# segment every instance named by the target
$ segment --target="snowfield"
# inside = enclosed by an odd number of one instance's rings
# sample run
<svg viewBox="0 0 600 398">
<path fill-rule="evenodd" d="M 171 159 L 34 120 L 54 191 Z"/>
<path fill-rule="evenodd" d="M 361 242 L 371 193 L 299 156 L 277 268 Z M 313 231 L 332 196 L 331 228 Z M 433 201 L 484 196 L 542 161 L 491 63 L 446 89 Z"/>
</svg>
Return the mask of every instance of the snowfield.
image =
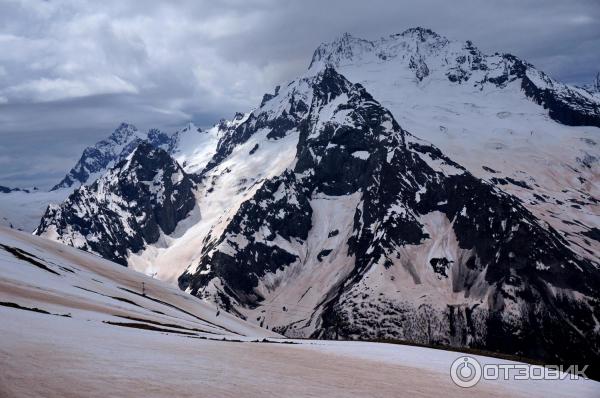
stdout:
<svg viewBox="0 0 600 398">
<path fill-rule="evenodd" d="M 292 397 L 415 397 L 524 396 L 597 397 L 600 392 L 600 383 L 582 380 L 553 382 L 545 381 L 480 382 L 475 388 L 462 389 L 453 385 L 448 374 L 451 362 L 461 354 L 453 352 L 406 346 L 371 343 L 298 340 L 284 340 L 274 333 L 238 319 L 180 291 L 176 288 L 90 254 L 43 239 L 0 227 L 0 397 L 241 397 L 287 396 Z M 477 357 L 481 363 L 508 363 L 494 358 Z"/>
</svg>

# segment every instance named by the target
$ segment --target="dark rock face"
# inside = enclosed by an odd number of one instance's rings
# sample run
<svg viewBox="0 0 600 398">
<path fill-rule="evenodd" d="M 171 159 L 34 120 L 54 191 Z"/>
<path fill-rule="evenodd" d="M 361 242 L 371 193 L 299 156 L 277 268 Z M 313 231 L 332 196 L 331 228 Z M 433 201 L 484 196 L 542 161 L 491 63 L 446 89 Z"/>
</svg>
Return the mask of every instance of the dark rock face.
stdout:
<svg viewBox="0 0 600 398">
<path fill-rule="evenodd" d="M 490 73 L 483 80 L 475 82 L 476 87 L 486 84 L 493 84 L 499 88 L 505 88 L 509 82 L 520 81 L 521 88 L 528 98 L 547 109 L 551 118 L 559 123 L 572 126 L 593 126 L 600 127 L 600 101 L 582 90 L 559 83 L 551 79 L 544 73 L 536 70 L 534 66 L 510 54 L 503 54 L 501 60 L 503 74 Z M 457 58 L 457 66 L 452 68 L 447 74 L 449 80 L 456 83 L 464 83 L 472 81 L 471 75 L 473 71 L 490 69 L 484 56 L 468 42 L 465 48 L 470 53 L 469 59 L 463 56 Z"/>
<path fill-rule="evenodd" d="M 322 263 L 335 261 L 336 255 L 353 262 L 351 270 L 329 286 L 310 313 L 303 319 L 289 319 L 289 324 L 276 324 L 278 331 L 294 336 L 299 326 L 316 338 L 398 338 L 417 342 L 476 347 L 551 361 L 599 361 L 600 339 L 595 325 L 600 313 L 598 265 L 575 255 L 556 231 L 540 222 L 515 198 L 473 176 L 431 145 L 415 138 L 401 128 L 389 113 L 359 85 L 353 85 L 331 68 L 327 68 L 311 82 L 311 104 L 304 104 L 303 112 L 286 112 L 285 121 L 257 123 L 258 116 L 250 116 L 222 145 L 223 154 L 214 157 L 214 165 L 225 158 L 237 139 L 239 143 L 264 126 L 280 132 L 294 128 L 300 131 L 295 167 L 264 183 L 251 199 L 243 203 L 224 231 L 206 238 L 207 247 L 199 263 L 179 278 L 180 287 L 205 298 L 213 299 L 230 311 L 241 314 L 260 310 L 265 301 L 288 294 L 303 266 L 318 270 Z M 347 253 L 334 252 L 332 247 L 317 248 L 314 264 L 307 254 L 307 243 L 321 221 L 314 218 L 316 197 L 324 195 L 330 199 L 359 196 L 349 231 L 327 229 L 323 238 L 346 236 Z M 441 243 L 450 254 L 422 260 L 415 253 Z M 447 220 L 447 231 L 436 237 L 441 227 L 431 228 L 426 225 L 428 219 Z M 284 281 L 274 278 L 292 268 Z M 379 284 L 372 281 L 373 275 L 381 275 Z M 305 295 L 316 286 L 306 286 Z M 296 301 L 285 304 L 292 309 Z"/>
<path fill-rule="evenodd" d="M 170 153 L 171 153 L 174 144 L 174 140 L 172 135 L 165 133 L 160 130 L 156 129 L 149 129 L 147 136 L 146 141 L 155 147 L 160 148 Z"/>
<path fill-rule="evenodd" d="M 583 234 L 592 239 L 596 241 L 600 242 L 600 228 L 594 227 L 592 227 L 592 228 L 583 232 Z"/>
<path fill-rule="evenodd" d="M 573 126 L 593 126 L 600 127 L 600 103 L 593 101 L 574 91 L 569 89 L 561 91 L 551 88 L 543 88 L 537 87 L 529 78 L 524 77 L 522 81 L 522 88 L 526 95 L 537 103 L 541 105 L 549 111 L 549 116 L 556 121 L 563 124 Z"/>
<path fill-rule="evenodd" d="M 530 64 L 510 54 L 504 54 L 503 59 L 507 67 L 504 75 L 489 81 L 501 87 L 507 82 L 517 79 L 521 79 L 521 87 L 526 96 L 549 111 L 549 116 L 554 120 L 565 125 L 578 126 L 593 126 L 600 127 L 600 103 L 597 98 L 587 95 L 579 90 L 554 81 L 542 72 L 538 71 Z"/>
<path fill-rule="evenodd" d="M 194 183 L 176 162 L 165 151 L 143 141 L 128 158 L 122 160 L 107 174 L 89 186 L 83 186 L 70 195 L 66 201 L 59 206 L 49 206 L 36 231 L 37 236 L 52 233 L 58 234 L 63 242 L 98 254 L 105 258 L 125 265 L 128 252 L 136 252 L 159 239 L 161 231 L 167 234 L 173 232 L 178 222 L 187 216 L 195 206 Z"/>
<path fill-rule="evenodd" d="M 264 298 L 252 290 L 257 286 L 259 278 L 283 268 L 297 259 L 295 255 L 275 246 L 267 244 L 278 235 L 288 240 L 295 239 L 306 240 L 311 226 L 311 208 L 302 188 L 296 184 L 293 173 L 287 173 L 264 184 L 252 200 L 243 203 L 240 209 L 220 239 L 207 246 L 205 253 L 224 246 L 231 246 L 235 251 L 235 255 L 222 251 L 215 251 L 213 255 L 206 255 L 200 260 L 203 268 L 211 271 L 195 275 L 185 274 L 180 277 L 179 283 L 182 288 L 190 287 L 195 294 L 217 276 L 227 281 L 228 292 L 237 300 L 252 306 Z M 266 242 L 257 241 L 250 235 L 262 227 L 265 224 L 270 232 L 265 238 Z M 282 190 L 282 198 L 274 197 L 274 193 Z M 235 236 L 244 237 L 242 241 L 236 241 Z"/>
<path fill-rule="evenodd" d="M 421 81 L 429 75 L 429 69 L 422 56 L 411 56 L 409 67 L 415 71 L 415 75 L 418 80 Z"/>
</svg>

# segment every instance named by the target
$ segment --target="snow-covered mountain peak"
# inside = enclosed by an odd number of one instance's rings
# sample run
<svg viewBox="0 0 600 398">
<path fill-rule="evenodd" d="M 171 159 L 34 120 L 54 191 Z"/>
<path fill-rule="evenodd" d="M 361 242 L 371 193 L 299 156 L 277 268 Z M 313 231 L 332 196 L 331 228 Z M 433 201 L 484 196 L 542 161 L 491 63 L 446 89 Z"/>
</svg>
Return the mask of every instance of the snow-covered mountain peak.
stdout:
<svg viewBox="0 0 600 398">
<path fill-rule="evenodd" d="M 104 183 L 108 183 L 125 180 L 132 180 L 137 179 L 140 181 L 146 181 L 152 177 L 157 175 L 173 161 L 165 151 L 160 149 L 146 141 L 142 141 L 130 154 L 126 156 L 124 160 L 118 164 L 98 180 Z"/>
<path fill-rule="evenodd" d="M 417 39 L 422 42 L 431 41 L 439 41 L 439 40 L 447 42 L 449 41 L 446 38 L 442 36 L 428 28 L 419 27 L 407 28 L 404 32 L 397 34 L 393 34 L 389 37 L 396 37 L 413 38 Z"/>
<path fill-rule="evenodd" d="M 401 33 L 397 34 L 393 34 L 387 37 L 383 37 L 374 42 L 378 58 L 385 61 L 390 58 L 401 56 L 405 53 L 436 55 L 441 54 L 443 50 L 449 47 L 459 48 L 464 47 L 468 48 L 473 47 L 472 43 L 468 40 L 466 43 L 452 42 L 445 37 L 429 29 L 418 27 L 408 29 Z"/>
<path fill-rule="evenodd" d="M 311 68 L 319 62 L 336 65 L 345 60 L 353 59 L 362 56 L 363 54 L 371 52 L 374 48 L 374 43 L 368 40 L 357 38 L 348 33 L 344 33 L 344 34 L 328 43 L 322 43 L 315 51 L 309 68 Z"/>
<path fill-rule="evenodd" d="M 349 64 L 381 62 L 398 57 L 409 60 L 411 56 L 422 54 L 430 55 L 435 54 L 442 54 L 442 50 L 452 44 L 456 49 L 464 46 L 458 42 L 453 43 L 446 38 L 428 29 L 418 27 L 409 29 L 399 34 L 395 34 L 372 41 L 356 37 L 346 33 L 330 42 L 321 44 L 315 51 L 309 68 L 322 67 L 327 64 L 337 67 Z M 473 46 L 469 41 L 465 46 Z"/>
<path fill-rule="evenodd" d="M 93 182 L 97 178 L 111 166 L 124 156 L 128 155 L 137 145 L 140 141 L 148 138 L 148 134 L 144 134 L 137 129 L 134 125 L 123 122 L 106 138 L 89 147 L 85 148 L 79 160 L 76 164 L 62 180 L 52 188 L 53 191 L 58 189 L 75 187 Z M 155 138 L 160 138 L 161 136 L 158 132 L 154 131 L 151 135 Z"/>
<path fill-rule="evenodd" d="M 110 136 L 109 139 L 113 141 L 118 145 L 122 145 L 130 141 L 135 136 L 140 136 L 139 130 L 133 124 L 122 122 L 114 131 Z"/>
<path fill-rule="evenodd" d="M 315 50 L 309 68 L 323 64 L 329 64 L 337 67 L 348 63 L 382 61 L 399 56 L 403 53 L 430 53 L 439 52 L 453 42 L 429 29 L 418 27 L 408 29 L 401 33 L 391 35 L 372 41 L 354 36 L 349 33 L 345 33 L 330 42 L 323 43 Z M 457 42 L 454 43 L 454 47 L 474 48 L 472 43 L 469 41 L 463 45 Z"/>
<path fill-rule="evenodd" d="M 402 33 L 371 41 L 344 35 L 328 43 L 321 44 L 315 51 L 309 69 L 321 69 L 331 64 L 352 81 L 361 82 L 365 79 L 373 79 L 372 85 L 393 83 L 396 88 L 408 89 L 410 85 L 437 87 L 438 92 L 442 83 L 448 88 L 462 85 L 471 92 L 478 91 L 485 95 L 497 96 L 496 91 L 506 89 L 523 92 L 528 99 L 548 110 L 549 116 L 560 123 L 574 126 L 585 125 L 600 126 L 600 99 L 586 90 L 560 83 L 525 61 L 511 54 L 484 54 L 470 41 L 452 41 L 428 29 L 412 28 Z M 377 92 L 367 85 L 376 97 L 387 100 Z"/>
<path fill-rule="evenodd" d="M 330 113 L 336 111 L 338 105 L 344 104 L 352 91 L 361 90 L 362 86 L 353 84 L 336 71 L 331 65 L 326 64 L 320 69 L 314 68 L 309 70 L 297 79 L 291 82 L 284 87 L 277 86 L 272 94 L 266 94 L 263 98 L 259 107 L 247 114 L 238 113 L 232 120 L 222 120 L 217 126 L 219 140 L 215 153 L 201 173 L 205 174 L 217 166 L 233 152 L 235 148 L 248 141 L 253 134 L 265 132 L 267 140 L 276 141 L 292 134 L 297 134 L 305 124 L 303 122 L 309 113 L 317 116 L 326 106 Z M 371 98 L 369 94 L 365 92 L 362 94 Z"/>
<path fill-rule="evenodd" d="M 202 132 L 193 122 L 189 122 L 181 129 L 171 134 L 154 128 L 145 133 L 138 130 L 134 125 L 123 122 L 108 137 L 85 149 L 76 165 L 70 171 L 60 183 L 51 190 L 57 190 L 63 188 L 72 188 L 92 183 L 120 160 L 128 156 L 142 141 L 146 141 L 155 147 L 160 148 L 175 156 L 181 163 L 199 151 L 212 153 L 213 147 L 212 142 L 217 140 L 216 136 L 211 138 L 213 131 Z M 202 159 L 195 158 L 195 164 L 209 161 L 202 154 Z M 192 167 L 190 171 L 195 172 L 197 168 Z"/>
<path fill-rule="evenodd" d="M 389 109 L 402 127 L 416 136 L 432 143 L 475 175 L 493 182 L 505 190 L 522 198 L 530 210 L 559 230 L 564 231 L 565 236 L 582 255 L 598 259 L 594 243 L 587 238 L 593 225 L 598 223 L 598 217 L 589 218 L 589 214 L 597 214 L 597 199 L 599 195 L 598 174 L 591 165 L 600 160 L 600 152 L 596 143 L 600 125 L 600 96 L 588 87 L 581 88 L 561 83 L 521 58 L 507 53 L 484 54 L 471 42 L 453 41 L 426 29 L 417 28 L 372 41 L 372 45 L 356 45 L 352 48 L 337 51 L 343 41 L 349 46 L 361 41 L 356 38 L 344 41 L 338 39 L 317 48 L 309 73 L 314 73 L 330 65 L 352 82 L 360 83 L 379 101 Z M 588 220 L 579 226 L 571 223 L 572 219 Z"/>
</svg>

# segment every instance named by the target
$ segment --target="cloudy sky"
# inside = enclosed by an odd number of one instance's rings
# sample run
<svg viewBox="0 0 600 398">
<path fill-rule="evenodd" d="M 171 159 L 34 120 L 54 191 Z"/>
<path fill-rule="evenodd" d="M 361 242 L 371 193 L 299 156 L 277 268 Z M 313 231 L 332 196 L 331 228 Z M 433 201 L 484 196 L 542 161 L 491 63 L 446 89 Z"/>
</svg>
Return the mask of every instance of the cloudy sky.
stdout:
<svg viewBox="0 0 600 398">
<path fill-rule="evenodd" d="M 579 84 L 589 83 L 600 66 L 600 0 L 558 0 L 454 1 L 442 0 L 396 1 L 324 1 L 246 0 L 132 1 L 0 0 L 0 185 L 48 187 L 59 180 L 78 158 L 83 148 L 106 136 L 122 121 L 134 123 L 140 128 L 158 127 L 170 131 L 190 120 L 201 126 L 208 126 L 238 110 L 244 111 L 256 105 L 264 92 L 270 92 L 276 84 L 289 80 L 306 68 L 317 45 L 346 32 L 369 39 L 400 32 L 415 25 L 427 27 L 451 39 L 471 40 L 485 52 L 511 52 L 529 61 L 559 80 Z"/>
</svg>

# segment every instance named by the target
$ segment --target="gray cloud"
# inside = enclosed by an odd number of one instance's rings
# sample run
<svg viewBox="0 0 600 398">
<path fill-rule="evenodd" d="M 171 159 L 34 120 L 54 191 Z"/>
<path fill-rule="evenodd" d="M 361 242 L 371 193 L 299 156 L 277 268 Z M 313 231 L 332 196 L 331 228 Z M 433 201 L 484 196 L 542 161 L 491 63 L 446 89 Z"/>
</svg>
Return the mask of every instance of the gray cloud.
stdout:
<svg viewBox="0 0 600 398">
<path fill-rule="evenodd" d="M 471 40 L 486 52 L 511 52 L 527 60 L 560 80 L 578 84 L 588 83 L 600 65 L 600 4 L 597 0 L 461 1 L 432 0 L 410 1 L 331 1 L 229 0 L 220 2 L 187 0 L 169 2 L 109 0 L 98 1 L 34 0 L 5 0 L 0 6 L 0 185 L 53 185 L 76 160 L 82 148 L 107 135 L 122 120 L 131 122 L 143 129 L 156 126 L 170 131 L 190 120 L 204 127 L 239 110 L 248 110 L 257 104 L 264 92 L 271 91 L 273 86 L 292 78 L 306 68 L 316 45 L 346 32 L 370 39 L 402 31 L 413 26 L 426 26 L 451 39 Z"/>
</svg>

